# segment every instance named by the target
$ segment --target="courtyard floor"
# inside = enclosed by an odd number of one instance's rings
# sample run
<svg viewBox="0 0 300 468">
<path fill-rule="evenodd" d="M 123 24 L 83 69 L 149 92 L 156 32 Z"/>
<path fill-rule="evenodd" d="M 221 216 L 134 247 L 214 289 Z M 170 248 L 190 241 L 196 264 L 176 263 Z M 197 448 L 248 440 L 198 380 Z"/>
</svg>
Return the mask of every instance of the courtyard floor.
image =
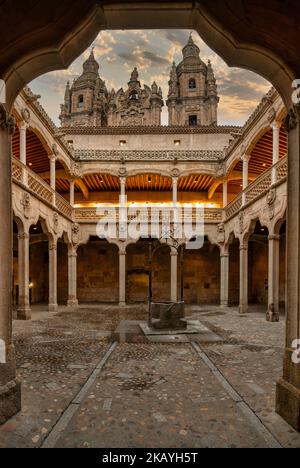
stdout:
<svg viewBox="0 0 300 468">
<path fill-rule="evenodd" d="M 63 308 L 56 314 L 40 309 L 33 309 L 33 320 L 29 322 L 14 322 L 14 339 L 16 351 L 18 377 L 22 383 L 22 411 L 0 428 L 0 447 L 131 447 L 160 448 L 245 447 L 300 447 L 300 436 L 274 412 L 275 384 L 281 375 L 284 340 L 284 318 L 279 324 L 266 323 L 263 309 L 252 308 L 247 316 L 239 316 L 236 308 L 223 309 L 209 306 L 187 308 L 187 316 L 199 321 L 223 339 L 220 343 L 194 343 L 195 337 L 189 337 L 186 343 L 168 344 L 157 343 L 115 344 L 111 342 L 111 334 L 122 319 L 146 320 L 146 309 L 141 306 L 128 307 L 125 311 L 113 306 L 84 306 L 75 313 Z"/>
</svg>

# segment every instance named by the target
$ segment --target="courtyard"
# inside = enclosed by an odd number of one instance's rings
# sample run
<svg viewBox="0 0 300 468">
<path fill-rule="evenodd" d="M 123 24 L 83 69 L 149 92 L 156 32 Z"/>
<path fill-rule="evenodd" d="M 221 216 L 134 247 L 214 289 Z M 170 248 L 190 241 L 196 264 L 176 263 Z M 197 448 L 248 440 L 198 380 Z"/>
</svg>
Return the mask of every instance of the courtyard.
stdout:
<svg viewBox="0 0 300 468">
<path fill-rule="evenodd" d="M 0 428 L 0 447 L 19 447 L 142 448 L 267 447 L 300 447 L 300 436 L 274 410 L 276 382 L 281 377 L 284 346 L 284 316 L 278 324 L 265 322 L 265 311 L 257 306 L 251 307 L 248 314 L 240 316 L 237 308 L 222 308 L 211 306 L 188 306 L 186 313 L 189 319 L 198 320 L 222 340 L 204 342 L 196 335 L 183 335 L 178 343 L 158 342 L 112 343 L 112 333 L 120 322 L 127 319 L 141 321 L 147 319 L 147 307 L 143 305 L 128 306 L 125 310 L 113 305 L 90 306 L 83 305 L 75 312 L 62 307 L 56 314 L 40 307 L 33 307 L 31 322 L 14 321 L 14 340 L 16 351 L 17 375 L 22 384 L 22 411 Z"/>
</svg>

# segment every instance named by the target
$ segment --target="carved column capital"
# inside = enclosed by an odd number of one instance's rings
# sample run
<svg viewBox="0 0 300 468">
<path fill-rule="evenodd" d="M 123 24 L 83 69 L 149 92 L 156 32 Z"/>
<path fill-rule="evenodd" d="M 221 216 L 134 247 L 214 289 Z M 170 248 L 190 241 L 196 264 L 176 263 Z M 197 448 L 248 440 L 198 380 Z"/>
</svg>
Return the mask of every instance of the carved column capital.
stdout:
<svg viewBox="0 0 300 468">
<path fill-rule="evenodd" d="M 57 251 L 57 243 L 54 241 L 50 241 L 49 244 L 49 251 Z"/>
<path fill-rule="evenodd" d="M 280 241 L 280 235 L 269 235 L 268 238 L 269 241 Z"/>
<path fill-rule="evenodd" d="M 30 238 L 30 234 L 29 233 L 25 233 L 25 232 L 21 234 L 18 234 L 17 238 L 20 240 L 25 240 Z"/>
<path fill-rule="evenodd" d="M 3 105 L 0 105 L 0 129 L 5 130 L 7 131 L 9 135 L 10 135 L 14 134 L 15 130 L 16 123 L 15 118 L 8 113 Z"/>
<path fill-rule="evenodd" d="M 300 122 L 300 104 L 296 105 L 294 105 L 289 111 L 286 117 L 285 122 L 285 126 L 286 130 L 288 133 L 292 130 L 295 129 Z"/>
</svg>

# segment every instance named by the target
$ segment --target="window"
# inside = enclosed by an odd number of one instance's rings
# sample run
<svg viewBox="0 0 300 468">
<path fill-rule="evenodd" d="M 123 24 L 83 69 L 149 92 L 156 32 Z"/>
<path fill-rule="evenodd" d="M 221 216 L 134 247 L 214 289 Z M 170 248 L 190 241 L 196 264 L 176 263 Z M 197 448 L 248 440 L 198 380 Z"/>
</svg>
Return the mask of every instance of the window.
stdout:
<svg viewBox="0 0 300 468">
<path fill-rule="evenodd" d="M 83 107 L 84 103 L 84 97 L 83 95 L 79 95 L 78 100 L 78 107 L 81 108 Z"/>
<path fill-rule="evenodd" d="M 196 82 L 194 78 L 193 78 L 189 80 L 189 89 L 196 89 Z"/>
<path fill-rule="evenodd" d="M 128 143 L 127 142 L 126 140 L 120 140 L 119 144 L 121 148 L 122 147 L 124 146 Z"/>
<path fill-rule="evenodd" d="M 181 144 L 181 140 L 174 140 L 174 145 L 176 146 L 180 146 Z"/>
<path fill-rule="evenodd" d="M 137 101 L 139 98 L 138 92 L 136 91 L 134 91 L 130 94 L 129 99 L 132 101 Z"/>
<path fill-rule="evenodd" d="M 197 116 L 193 115 L 191 116 L 189 116 L 189 126 L 196 126 L 198 125 L 198 121 Z"/>
</svg>

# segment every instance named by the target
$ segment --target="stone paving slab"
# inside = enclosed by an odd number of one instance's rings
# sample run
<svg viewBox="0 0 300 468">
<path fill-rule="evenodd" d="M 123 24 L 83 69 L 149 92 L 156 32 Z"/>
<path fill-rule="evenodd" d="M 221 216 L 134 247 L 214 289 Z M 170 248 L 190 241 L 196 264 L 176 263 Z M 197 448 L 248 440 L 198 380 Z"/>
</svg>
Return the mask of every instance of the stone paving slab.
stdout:
<svg viewBox="0 0 300 468">
<path fill-rule="evenodd" d="M 188 308 L 189 319 L 200 322 L 224 341 L 199 343 L 210 360 L 237 394 L 236 403 L 215 378 L 212 371 L 202 362 L 188 343 L 167 344 L 153 343 L 121 344 L 98 375 L 89 391 L 77 406 L 77 414 L 71 412 L 58 445 L 86 447 L 112 443 L 123 447 L 164 446 L 188 447 L 213 447 L 260 446 L 265 444 L 246 417 L 249 408 L 274 435 L 284 447 L 300 447 L 300 436 L 277 415 L 274 410 L 276 381 L 281 377 L 284 342 L 284 321 L 272 324 L 265 322 L 265 311 L 251 307 L 248 316 L 241 318 L 236 308 L 224 309 L 207 306 Z M 65 309 L 56 314 L 33 310 L 33 321 L 13 323 L 18 376 L 22 383 L 23 411 L 0 428 L 0 447 L 39 447 L 88 380 L 98 362 L 109 348 L 108 337 L 121 320 L 134 320 L 138 323 L 147 319 L 147 308 L 137 307 L 120 310 L 114 306 L 92 306 L 73 313 Z M 194 342 L 198 335 L 192 334 Z"/>
<path fill-rule="evenodd" d="M 56 447 L 118 447 L 122 448 L 133 447 L 157 448 L 162 447 L 170 448 L 239 447 L 266 447 L 265 442 L 240 411 L 209 370 L 200 360 L 189 344 L 168 345 L 152 344 L 120 344 L 114 353 L 89 394 L 83 402 L 80 409 L 59 441 Z M 124 367 L 129 374 L 122 377 Z M 110 404 L 106 405 L 108 398 Z"/>
</svg>

